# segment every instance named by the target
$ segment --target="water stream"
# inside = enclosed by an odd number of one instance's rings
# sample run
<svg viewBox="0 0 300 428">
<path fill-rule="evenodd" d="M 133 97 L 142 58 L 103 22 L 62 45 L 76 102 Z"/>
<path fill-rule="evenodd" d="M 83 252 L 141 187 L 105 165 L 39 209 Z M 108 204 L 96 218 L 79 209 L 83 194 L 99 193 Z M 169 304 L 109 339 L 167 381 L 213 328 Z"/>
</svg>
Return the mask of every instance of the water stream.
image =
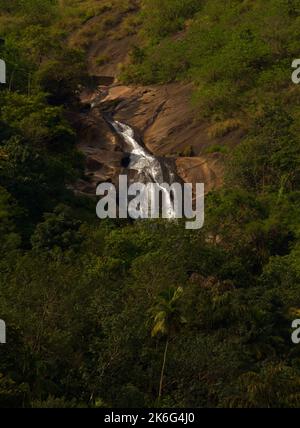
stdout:
<svg viewBox="0 0 300 428">
<path fill-rule="evenodd" d="M 176 217 L 173 200 L 172 200 L 170 192 L 161 185 L 166 184 L 171 184 L 174 178 L 173 172 L 169 170 L 168 166 L 165 163 L 163 168 L 160 161 L 137 142 L 134 131 L 131 127 L 118 121 L 111 120 L 110 123 L 119 136 L 123 139 L 128 147 L 128 150 L 131 155 L 130 159 L 129 168 L 138 172 L 138 179 L 143 183 L 155 183 L 159 188 L 164 196 L 165 206 L 167 217 L 171 219 Z M 147 189 L 148 194 L 144 196 L 150 198 L 149 192 L 152 190 Z"/>
</svg>

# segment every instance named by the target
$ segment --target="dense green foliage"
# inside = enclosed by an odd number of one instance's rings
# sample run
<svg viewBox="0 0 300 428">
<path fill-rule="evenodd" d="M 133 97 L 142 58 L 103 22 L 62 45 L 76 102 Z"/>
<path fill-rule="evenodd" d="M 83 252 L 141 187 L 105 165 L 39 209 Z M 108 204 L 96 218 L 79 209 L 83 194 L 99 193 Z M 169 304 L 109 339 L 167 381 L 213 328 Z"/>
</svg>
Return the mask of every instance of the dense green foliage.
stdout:
<svg viewBox="0 0 300 428">
<path fill-rule="evenodd" d="M 173 407 L 300 407 L 300 347 L 291 343 L 291 322 L 300 315 L 300 145 L 298 119 L 298 88 L 290 88 L 290 58 L 298 55 L 297 44 L 300 28 L 300 0 L 143 0 L 142 5 L 142 29 L 144 45 L 135 47 L 125 78 L 140 82 L 164 82 L 176 79 L 193 79 L 197 88 L 195 97 L 200 111 L 214 121 L 241 114 L 247 123 L 248 133 L 229 159 L 225 187 L 207 196 L 205 228 L 200 231 L 186 231 L 183 224 L 163 221 L 149 222 L 93 221 L 93 205 L 85 210 L 85 201 L 74 197 L 67 187 L 81 172 L 80 157 L 75 149 L 76 137 L 64 113 L 76 104 L 75 89 L 84 75 L 82 53 L 67 47 L 59 2 L 48 0 L 0 0 L 1 34 L 7 42 L 0 49 L 0 56 L 8 61 L 9 86 L 0 91 L 0 318 L 7 322 L 8 345 L 0 346 L 0 407 L 139 407 L 155 405 Z M 82 1 L 63 12 L 71 14 Z M 83 21 L 90 16 L 83 12 Z"/>
<path fill-rule="evenodd" d="M 261 104 L 272 104 L 277 98 L 279 90 L 283 101 L 299 102 L 299 95 L 291 91 L 283 92 L 291 85 L 288 76 L 292 59 L 298 57 L 298 44 L 300 15 L 300 5 L 298 0 L 230 0 L 191 0 L 187 1 L 175 0 L 142 0 L 143 10 L 142 16 L 144 24 L 142 28 L 143 45 L 134 49 L 132 53 L 133 64 L 124 71 L 123 78 L 128 81 L 147 83 L 163 83 L 178 79 L 188 79 L 195 83 L 194 101 L 202 115 L 206 114 L 211 120 L 222 120 L 227 117 L 237 116 L 248 122 L 252 117 L 260 113 Z"/>
</svg>

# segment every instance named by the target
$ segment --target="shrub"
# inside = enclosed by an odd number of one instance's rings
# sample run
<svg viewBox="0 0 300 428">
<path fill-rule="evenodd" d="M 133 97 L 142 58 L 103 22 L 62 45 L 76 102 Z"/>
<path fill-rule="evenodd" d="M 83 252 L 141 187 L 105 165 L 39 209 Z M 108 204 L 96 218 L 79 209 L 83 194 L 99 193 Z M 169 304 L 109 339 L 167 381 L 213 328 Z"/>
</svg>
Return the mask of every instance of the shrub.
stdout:
<svg viewBox="0 0 300 428">
<path fill-rule="evenodd" d="M 208 134 L 210 138 L 215 138 L 222 137 L 226 135 L 235 130 L 239 129 L 242 124 L 240 120 L 236 119 L 227 119 L 227 120 L 220 122 L 218 122 L 211 126 L 208 131 Z"/>
</svg>

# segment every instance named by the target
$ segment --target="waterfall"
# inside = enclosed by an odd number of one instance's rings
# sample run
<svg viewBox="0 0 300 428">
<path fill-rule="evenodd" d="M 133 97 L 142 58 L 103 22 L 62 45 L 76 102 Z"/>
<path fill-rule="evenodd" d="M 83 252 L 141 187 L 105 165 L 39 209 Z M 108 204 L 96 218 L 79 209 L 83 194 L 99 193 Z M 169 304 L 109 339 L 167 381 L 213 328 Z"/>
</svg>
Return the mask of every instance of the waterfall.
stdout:
<svg viewBox="0 0 300 428">
<path fill-rule="evenodd" d="M 163 187 L 163 184 L 169 184 L 166 179 L 165 180 L 162 166 L 159 160 L 151 154 L 136 141 L 134 130 L 129 126 L 118 121 L 109 121 L 119 136 L 120 135 L 127 145 L 131 156 L 129 168 L 138 171 L 139 179 L 144 183 L 156 183 L 164 196 L 167 209 L 167 217 L 171 219 L 176 217 L 176 215 L 173 202 L 169 191 Z M 169 181 L 175 176 L 172 172 L 168 171 Z"/>
</svg>

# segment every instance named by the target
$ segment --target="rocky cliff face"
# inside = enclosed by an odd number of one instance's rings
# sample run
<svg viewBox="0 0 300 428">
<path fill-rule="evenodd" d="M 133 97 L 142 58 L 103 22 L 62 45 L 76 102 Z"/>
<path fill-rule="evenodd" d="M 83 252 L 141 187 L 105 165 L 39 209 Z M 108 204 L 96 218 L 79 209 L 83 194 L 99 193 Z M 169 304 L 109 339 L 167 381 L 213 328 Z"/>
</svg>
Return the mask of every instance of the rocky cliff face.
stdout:
<svg viewBox="0 0 300 428">
<path fill-rule="evenodd" d="M 190 104 L 191 90 L 191 85 L 176 83 L 171 85 L 140 87 L 129 87 L 117 85 L 110 88 L 102 103 L 110 103 L 115 105 L 114 111 L 116 120 L 127 123 L 137 131 L 148 150 L 156 156 L 170 157 L 174 159 L 178 175 L 186 182 L 204 182 L 208 191 L 222 184 L 223 168 L 223 158 L 219 153 L 211 154 L 203 154 L 204 150 L 217 142 L 207 136 L 207 125 L 196 120 Z"/>
<path fill-rule="evenodd" d="M 77 119 L 80 140 L 79 147 L 86 156 L 86 174 L 88 179 L 77 184 L 77 190 L 86 193 L 95 194 L 96 185 L 100 182 L 109 180 L 115 182 L 119 174 L 125 171 L 127 153 L 123 143 L 113 130 L 104 119 L 106 113 L 113 114 L 114 118 L 133 127 L 139 137 L 148 150 L 156 156 L 172 158 L 178 175 L 186 182 L 204 182 L 207 191 L 222 185 L 223 169 L 223 156 L 219 153 L 210 153 L 208 149 L 216 144 L 230 148 L 239 141 L 240 135 L 238 131 L 232 132 L 221 138 L 213 138 L 209 132 L 209 124 L 199 120 L 191 105 L 191 94 L 193 87 L 189 84 L 174 83 L 158 86 L 125 86 L 119 83 L 117 78 L 120 65 L 128 60 L 128 53 L 131 47 L 136 41 L 134 35 L 117 40 L 111 31 L 107 38 L 92 43 L 87 54 L 90 74 L 94 76 L 95 84 L 93 88 L 83 90 L 81 96 L 82 105 L 87 107 Z M 99 55 L 107 60 L 104 65 L 97 62 Z"/>
<path fill-rule="evenodd" d="M 79 180 L 76 184 L 75 189 L 78 193 L 85 194 L 95 195 L 97 185 L 101 182 L 109 181 L 114 182 L 117 176 L 123 172 L 123 160 L 126 155 L 124 151 L 122 142 L 118 136 L 113 132 L 98 110 L 96 109 L 82 113 L 77 116 L 75 125 L 77 128 L 79 139 L 78 149 L 85 155 L 85 179 Z"/>
</svg>

